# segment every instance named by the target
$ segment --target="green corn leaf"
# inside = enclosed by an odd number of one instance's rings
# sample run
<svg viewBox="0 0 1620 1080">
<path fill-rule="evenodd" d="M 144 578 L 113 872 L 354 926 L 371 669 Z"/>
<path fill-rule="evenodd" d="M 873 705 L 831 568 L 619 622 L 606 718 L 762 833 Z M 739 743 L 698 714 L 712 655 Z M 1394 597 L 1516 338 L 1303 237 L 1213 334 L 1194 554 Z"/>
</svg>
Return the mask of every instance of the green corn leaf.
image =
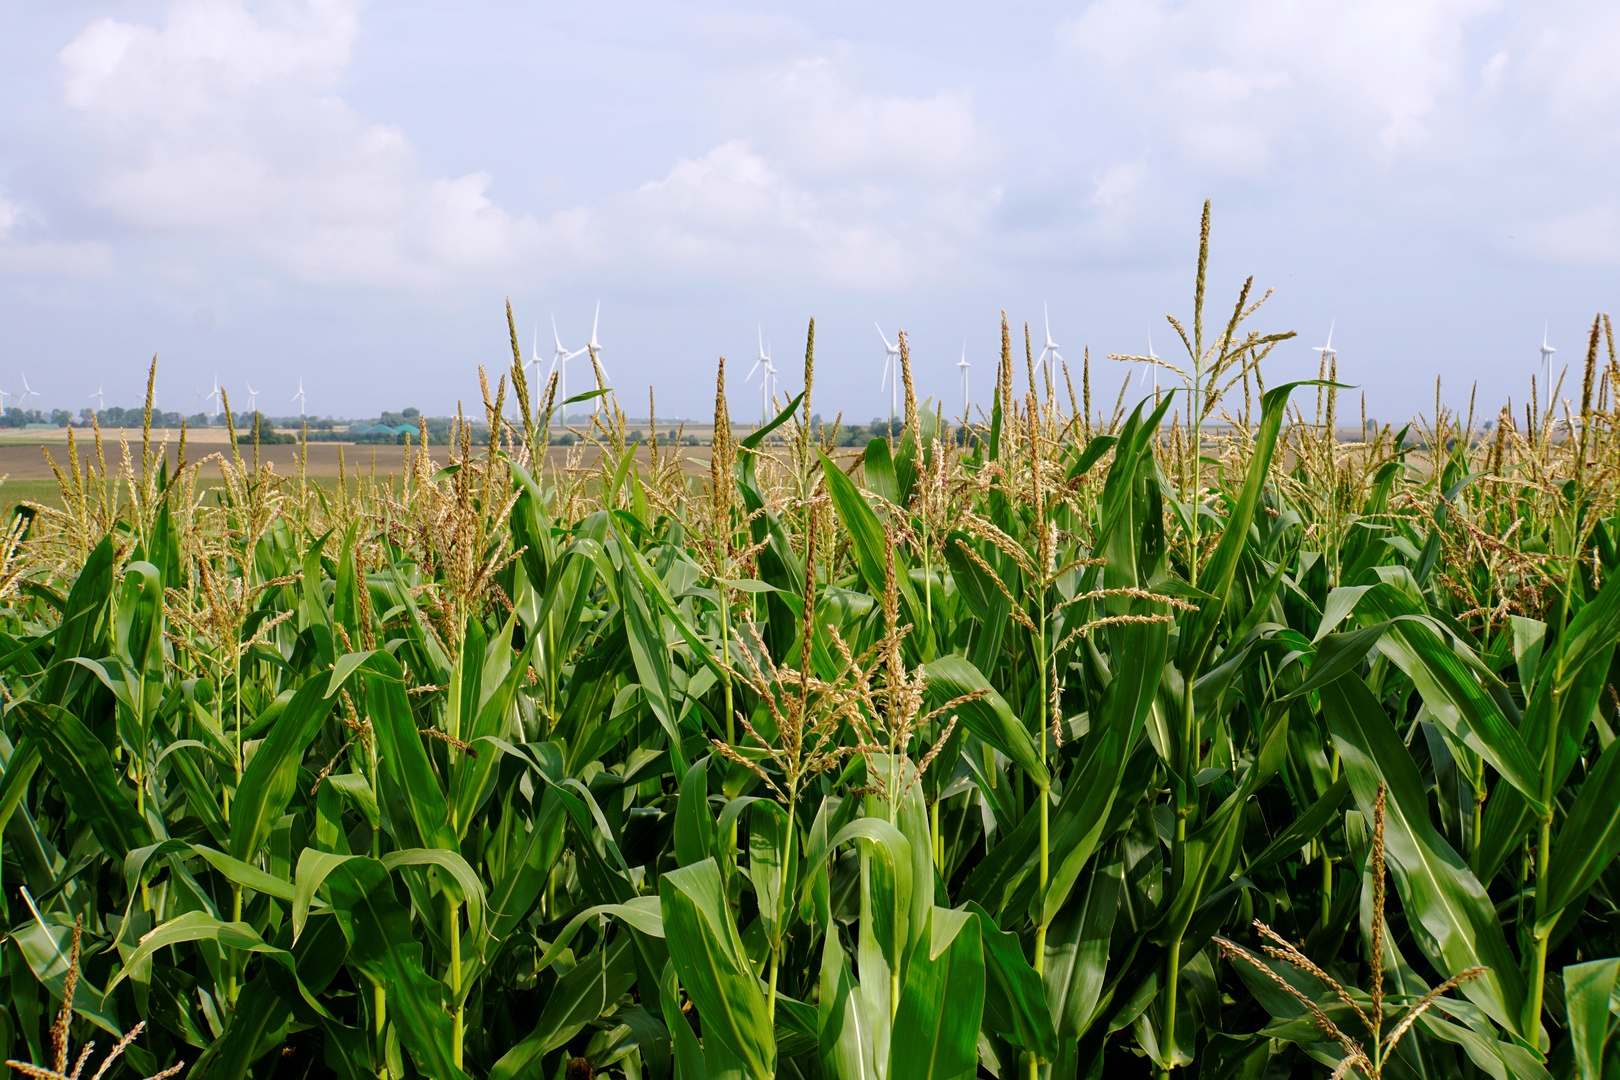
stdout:
<svg viewBox="0 0 1620 1080">
<path fill-rule="evenodd" d="M 109 993 L 158 950 L 187 942 L 203 940 L 216 942 L 222 947 L 248 952 L 272 954 L 291 962 L 290 954 L 267 943 L 246 923 L 223 922 L 205 912 L 191 911 L 165 922 L 144 936 L 106 988 Z"/>
<path fill-rule="evenodd" d="M 385 986 L 388 1009 L 402 1041 L 422 1073 L 447 1080 L 462 1080 L 467 1075 L 452 1062 L 451 1021 L 441 984 L 423 969 L 422 948 L 412 933 L 410 915 L 395 897 L 389 873 L 379 861 L 354 857 L 331 870 L 327 878 L 332 897 L 332 907 L 350 947 L 350 962 L 368 977 Z"/>
<path fill-rule="evenodd" d="M 1349 776 L 1342 774 L 1322 796 L 1270 840 L 1245 868 L 1245 874 L 1253 876 L 1296 854 L 1305 845 L 1322 834 L 1336 817 L 1350 789 Z"/>
<path fill-rule="evenodd" d="M 73 715 L 59 706 L 22 701 L 15 708 L 22 725 L 40 754 L 47 771 L 55 779 L 75 816 L 88 824 L 105 851 L 121 860 L 133 849 L 153 843 L 152 830 L 114 778 L 118 775 L 104 745 Z"/>
<path fill-rule="evenodd" d="M 936 708 L 961 695 L 978 691 L 989 691 L 984 696 L 958 705 L 951 711 L 967 729 L 1014 761 L 1042 789 L 1050 784 L 1049 774 L 1027 729 L 1013 714 L 1006 701 L 974 665 L 961 656 L 946 655 L 931 662 L 925 666 L 930 708 Z"/>
<path fill-rule="evenodd" d="M 1379 640 L 1379 650 L 1412 679 L 1425 704 L 1449 739 L 1486 759 L 1536 810 L 1540 805 L 1540 772 L 1520 733 L 1510 723 L 1480 681 L 1480 675 L 1495 680 L 1476 658 L 1469 666 L 1441 631 L 1404 592 L 1382 582 L 1368 589 L 1357 602 L 1356 608 L 1388 627 Z"/>
<path fill-rule="evenodd" d="M 840 829 L 829 844 L 829 851 L 836 850 L 841 844 L 857 840 L 871 843 L 867 850 L 872 857 L 870 878 L 872 919 L 870 930 L 882 952 L 885 963 L 893 970 L 900 966 L 911 937 L 911 915 L 913 904 L 913 860 L 911 843 L 899 829 L 880 818 L 860 817 Z"/>
<path fill-rule="evenodd" d="M 1050 1061 L 1057 1056 L 1058 1040 L 1042 979 L 1029 964 L 1016 934 L 1001 930 L 987 912 L 974 903 L 964 909 L 978 917 L 986 972 L 986 986 L 983 1023 L 985 1028 L 1000 1035 L 1014 1045 L 1034 1053 L 1043 1060 Z M 1049 932 L 1045 970 L 1053 972 L 1053 939 Z"/>
<path fill-rule="evenodd" d="M 864 497 L 846 475 L 824 454 L 820 454 L 824 478 L 841 526 L 847 531 L 852 542 L 860 572 L 870 590 L 875 594 L 883 589 L 885 580 L 885 552 L 888 545 L 882 525 Z M 911 582 L 907 560 L 898 550 L 895 554 L 895 576 L 898 589 L 907 613 L 906 617 L 924 638 L 928 635 L 930 623 Z"/>
<path fill-rule="evenodd" d="M 519 685 L 528 675 L 535 642 L 531 636 L 507 670 L 496 679 L 476 711 L 472 724 L 463 735 L 465 742 L 474 743 L 485 737 L 504 734 L 514 709 Z M 481 754 L 476 757 L 464 754 L 458 761 L 452 777 L 452 793 L 459 836 L 465 837 L 474 820 L 479 805 L 495 784 L 498 756 L 493 754 Z M 509 661 L 511 637 L 516 621 L 515 615 L 509 619 L 491 647 L 492 652 Z"/>
<path fill-rule="evenodd" d="M 1100 841 L 1125 774 L 1130 749 L 1153 704 L 1163 670 L 1168 643 L 1167 623 L 1137 623 L 1118 626 L 1121 662 L 1081 750 L 1083 764 L 1066 787 L 1051 824 L 1050 851 L 1057 856 L 1046 891 L 1040 899 L 1040 920 L 1048 925 L 1063 906 L 1082 869 Z"/>
<path fill-rule="evenodd" d="M 68 595 L 51 664 L 38 692 L 38 700 L 46 704 L 65 705 L 73 671 L 69 665 L 73 658 L 103 654 L 93 646 L 102 614 L 112 596 L 117 553 L 113 534 L 108 534 L 96 545 L 81 568 Z"/>
<path fill-rule="evenodd" d="M 674 829 L 675 850 L 678 864 L 684 866 L 700 862 L 714 855 L 714 820 L 708 804 L 707 771 L 710 758 L 706 756 L 694 763 L 680 783 L 680 793 Z"/>
<path fill-rule="evenodd" d="M 1570 1031 L 1570 1040 L 1580 1080 L 1601 1080 L 1605 1045 L 1610 1031 L 1611 999 L 1616 987 L 1616 976 L 1620 969 L 1620 959 L 1612 957 L 1564 967 L 1563 974 L 1565 1001 Z"/>
<path fill-rule="evenodd" d="M 1370 817 L 1380 778 L 1388 785 L 1386 840 L 1389 859 L 1403 908 L 1414 927 L 1422 926 L 1419 942 L 1443 973 L 1452 974 L 1473 966 L 1485 966 L 1487 974 L 1463 985 L 1460 991 L 1506 1029 L 1518 1032 L 1525 991 L 1518 964 L 1508 946 L 1491 899 L 1465 863 L 1431 824 L 1423 780 L 1382 708 L 1360 678 L 1352 673 L 1321 689 L 1323 707 L 1358 805 Z"/>
<path fill-rule="evenodd" d="M 187 845 L 190 852 L 201 857 L 223 876 L 234 884 L 290 902 L 295 901 L 296 893 L 294 885 L 270 874 L 250 864 L 236 859 L 224 853 L 202 845 Z"/>
<path fill-rule="evenodd" d="M 718 866 L 712 859 L 668 872 L 659 879 L 664 928 L 672 962 L 703 1020 L 705 1039 L 713 1038 L 736 1057 L 752 1080 L 769 1080 L 776 1072 L 776 1047 L 760 984 L 747 957 L 727 903 Z"/>
<path fill-rule="evenodd" d="M 1554 844 L 1547 872 L 1545 929 L 1549 929 L 1566 907 L 1589 888 L 1620 854 L 1620 815 L 1616 811 L 1620 804 L 1620 739 L 1616 739 L 1604 752 L 1586 779 L 1567 816 Z"/>
<path fill-rule="evenodd" d="M 664 930 L 661 903 L 659 899 L 651 896 L 634 898 L 624 904 L 605 904 L 588 908 L 574 915 L 535 962 L 533 967 L 537 972 L 546 970 L 563 952 L 578 932 L 595 919 L 610 915 L 620 919 L 641 932 L 659 938 L 664 937 Z"/>
<path fill-rule="evenodd" d="M 663 1017 L 672 1037 L 674 1063 L 673 1080 L 704 1080 L 706 1073 L 701 1046 L 689 1023 L 679 1008 L 680 985 L 673 962 L 666 962 L 661 975 L 659 995 Z"/>
<path fill-rule="evenodd" d="M 589 1023 L 605 1012 L 629 990 L 635 980 L 634 949 L 628 934 L 620 934 L 614 941 L 583 959 L 558 981 L 533 1030 L 495 1063 L 489 1074 L 491 1080 L 514 1080 L 543 1077 L 540 1058 L 571 1040 Z"/>
<path fill-rule="evenodd" d="M 863 1012 L 836 927 L 829 927 L 824 936 L 819 976 L 820 996 L 818 1006 L 818 1052 L 825 1074 L 832 1077 L 870 1080 L 878 1075 L 873 1060 L 873 1032 L 863 1017 Z"/>
<path fill-rule="evenodd" d="M 1057 1027 L 1055 1039 L 1066 1046 L 1087 1033 L 1099 1010 L 1108 969 L 1109 943 L 1118 910 L 1123 883 L 1123 860 L 1106 852 L 1099 856 L 1083 890 L 1075 890 L 1048 930 L 1045 962 L 1042 976 L 1048 1015 Z"/>
<path fill-rule="evenodd" d="M 862 460 L 865 485 L 867 489 L 880 499 L 892 505 L 901 505 L 899 484 L 896 477 L 895 465 L 889 447 L 889 441 L 885 436 L 870 439 L 865 449 Z"/>
<path fill-rule="evenodd" d="M 362 676 L 366 690 L 366 698 L 384 764 L 403 794 L 414 824 L 425 845 L 453 849 L 457 848 L 458 838 L 450 820 L 443 788 L 424 747 L 405 690 L 402 670 L 393 658 L 385 654 L 375 654 L 368 660 Z"/>
<path fill-rule="evenodd" d="M 296 788 L 303 754 L 320 730 L 336 700 L 325 693 L 325 680 L 313 679 L 303 684 L 278 718 L 245 771 L 231 810 L 230 856 L 245 863 L 257 855 L 282 815 Z"/>
<path fill-rule="evenodd" d="M 467 904 L 469 928 L 475 949 L 481 957 L 487 944 L 484 925 L 487 900 L 481 879 L 460 853 L 452 850 L 425 848 L 415 848 L 384 853 L 380 859 L 384 867 L 391 873 L 404 866 L 429 866 L 437 868 L 443 876 L 448 876 L 455 886 L 453 901 Z"/>
<path fill-rule="evenodd" d="M 795 888 L 793 877 L 795 867 L 788 863 L 796 846 L 791 837 L 792 824 L 785 809 L 773 802 L 763 800 L 752 805 L 749 815 L 749 870 L 758 905 L 759 915 L 767 939 L 775 949 L 780 949 L 790 912 L 787 898 L 792 896 Z"/>
<path fill-rule="evenodd" d="M 27 794 L 29 784 L 42 760 L 39 749 L 29 737 L 23 735 L 17 742 L 0 780 L 0 833 L 9 825 L 12 814 Z"/>
<path fill-rule="evenodd" d="M 887 1075 L 890 1080 L 962 1080 L 976 1075 L 978 1034 L 985 1001 L 986 977 L 978 917 L 963 920 L 949 944 L 937 957 L 930 955 L 931 950 L 919 950 L 910 960 L 894 1022 Z"/>
<path fill-rule="evenodd" d="M 1205 604 L 1185 619 L 1180 654 L 1187 669 L 1199 671 L 1224 611 L 1230 601 L 1231 589 L 1240 557 L 1249 540 L 1250 526 L 1258 509 L 1273 457 L 1289 397 L 1295 388 L 1314 384 L 1311 380 L 1286 384 L 1267 390 L 1262 398 L 1260 422 L 1255 432 L 1248 471 L 1242 488 L 1225 522 L 1214 552 L 1198 577 L 1198 586 L 1215 598 L 1215 603 Z"/>
</svg>

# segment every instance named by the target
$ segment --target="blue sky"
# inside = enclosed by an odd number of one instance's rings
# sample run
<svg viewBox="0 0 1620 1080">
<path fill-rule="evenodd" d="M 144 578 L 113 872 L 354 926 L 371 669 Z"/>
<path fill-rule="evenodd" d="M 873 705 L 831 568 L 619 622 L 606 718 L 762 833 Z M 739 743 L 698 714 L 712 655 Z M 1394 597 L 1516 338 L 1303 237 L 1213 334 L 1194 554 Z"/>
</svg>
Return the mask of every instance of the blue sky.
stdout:
<svg viewBox="0 0 1620 1080">
<path fill-rule="evenodd" d="M 1337 4 L 1130 0 L 1012 5 L 827 3 L 367 4 L 338 0 L 0 4 L 0 388 L 27 376 L 42 406 L 79 409 L 102 382 L 109 403 L 137 401 L 149 356 L 159 354 L 160 403 L 189 412 L 217 373 L 240 407 L 251 381 L 263 407 L 284 412 L 301 375 L 313 413 L 362 416 L 411 404 L 436 413 L 477 396 L 476 365 L 508 361 L 502 301 L 511 296 L 525 348 L 555 315 L 566 346 L 583 344 L 599 300 L 604 361 L 629 411 L 643 414 L 650 384 L 665 415 L 706 416 L 716 356 L 731 359 L 734 416 L 754 416 L 760 395 L 742 382 L 762 323 L 787 393 L 798 389 L 805 321 L 818 317 L 817 410 L 863 422 L 888 410 L 875 322 L 910 333 L 920 389 L 960 405 L 957 361 L 965 341 L 976 400 L 988 400 L 1000 309 L 1041 329 L 1042 305 L 1073 368 L 1089 345 L 1098 395 L 1111 397 L 1124 373 L 1107 352 L 1172 351 L 1164 315 L 1189 313 L 1200 202 L 1215 200 L 1211 304 L 1224 315 L 1245 275 L 1277 291 L 1254 325 L 1301 334 L 1275 352 L 1268 381 L 1310 375 L 1331 320 L 1343 378 L 1364 387 L 1372 415 L 1392 419 L 1432 405 L 1436 375 L 1459 406 L 1477 379 L 1482 407 L 1525 398 L 1545 319 L 1560 360 L 1578 361 L 1593 314 L 1620 301 L 1620 69 L 1613 62 L 1620 7 L 1594 2 L 1518 5 L 1459 0 Z"/>
</svg>

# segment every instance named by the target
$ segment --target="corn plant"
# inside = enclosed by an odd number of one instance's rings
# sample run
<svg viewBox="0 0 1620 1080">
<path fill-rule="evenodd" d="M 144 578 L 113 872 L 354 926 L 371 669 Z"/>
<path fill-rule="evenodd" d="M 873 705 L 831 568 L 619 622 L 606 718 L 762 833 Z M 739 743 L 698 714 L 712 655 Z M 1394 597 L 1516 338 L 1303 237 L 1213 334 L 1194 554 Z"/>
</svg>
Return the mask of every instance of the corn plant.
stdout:
<svg viewBox="0 0 1620 1080">
<path fill-rule="evenodd" d="M 1188 354 L 1158 398 L 1093 411 L 1090 370 L 1040 367 L 1005 315 L 995 392 L 986 412 L 953 418 L 911 390 L 909 342 L 901 336 L 904 427 L 852 454 L 838 450 L 838 425 L 813 426 L 814 323 L 807 334 L 803 390 L 751 432 L 731 425 L 720 362 L 712 442 L 695 450 L 632 441 L 622 403 L 602 384 L 566 403 L 527 383 L 509 313 L 514 362 L 439 449 L 417 438 L 400 476 L 349 469 L 335 486 L 277 472 L 248 444 L 199 458 L 155 443 L 71 446 L 57 506 L 23 506 L 0 543 L 1 1048 L 30 1075 L 67 1074 L 61 1050 L 101 1029 L 130 1075 L 552 1078 L 882 1080 L 1304 1075 L 1599 1077 L 1620 1072 L 1615 1030 L 1620 777 L 1617 361 L 1607 319 L 1593 322 L 1578 402 L 1505 405 L 1487 425 L 1443 408 L 1400 428 L 1339 423 L 1340 374 L 1268 388 L 1263 365 L 1286 333 L 1249 329 L 1262 311 L 1247 281 L 1218 334 L 1206 330 L 1210 217 L 1205 207 L 1191 313 L 1171 320 Z M 598 408 L 563 459 L 546 455 L 556 406 L 590 400 Z"/>
</svg>

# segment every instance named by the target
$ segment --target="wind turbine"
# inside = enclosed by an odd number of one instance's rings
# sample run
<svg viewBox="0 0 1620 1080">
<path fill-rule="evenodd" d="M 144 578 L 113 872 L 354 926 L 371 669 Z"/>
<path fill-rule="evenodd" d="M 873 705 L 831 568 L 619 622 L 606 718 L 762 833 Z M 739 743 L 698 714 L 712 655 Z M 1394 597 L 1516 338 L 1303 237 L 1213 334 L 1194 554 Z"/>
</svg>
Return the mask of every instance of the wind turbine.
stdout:
<svg viewBox="0 0 1620 1080">
<path fill-rule="evenodd" d="M 971 365 L 965 358 L 965 340 L 964 340 L 961 360 L 957 366 L 961 374 L 964 403 L 964 423 L 969 418 L 969 385 L 968 378 Z"/>
<path fill-rule="evenodd" d="M 586 348 L 590 353 L 595 364 L 600 369 L 604 384 L 609 376 L 605 366 L 600 360 L 602 348 L 597 339 L 597 330 L 599 322 L 600 308 L 600 302 L 598 300 L 590 339 L 587 341 Z M 593 403 L 593 414 L 600 408 L 602 399 L 598 397 Z"/>
<path fill-rule="evenodd" d="M 524 372 L 532 366 L 537 377 L 541 360 L 538 350 L 538 324 L 536 324 L 532 344 L 530 358 L 522 364 Z M 536 402 L 539 388 L 537 386 L 532 389 Z"/>
<path fill-rule="evenodd" d="M 762 410 L 761 425 L 768 424 L 772 376 L 775 372 L 769 351 L 764 343 L 761 326 L 759 330 L 759 350 L 755 363 L 745 378 L 745 382 L 751 381 L 756 372 L 761 372 Z"/>
<path fill-rule="evenodd" d="M 1321 360 L 1326 361 L 1327 359 L 1336 357 L 1336 351 L 1331 344 L 1331 339 L 1334 328 L 1336 324 L 1336 318 L 1330 322 L 1330 329 L 1325 346 L 1313 347 L 1319 354 Z"/>
<path fill-rule="evenodd" d="M 21 379 L 23 387 L 23 393 L 13 395 L 16 399 L 19 406 L 26 409 L 26 402 L 29 397 L 37 397 L 41 395 L 33 391 L 29 385 L 25 374 L 21 374 Z"/>
<path fill-rule="evenodd" d="M 891 344 L 883 333 L 880 325 L 875 323 L 886 350 L 883 381 L 880 385 L 888 385 L 891 391 L 890 433 L 897 413 L 898 382 L 900 375 L 900 350 L 898 342 Z"/>
<path fill-rule="evenodd" d="M 565 425 L 567 421 L 566 404 L 567 399 L 566 372 L 566 363 L 587 350 L 583 349 L 570 351 L 562 345 L 553 313 L 552 318 L 554 331 L 555 351 L 550 371 L 558 373 L 559 383 L 558 393 L 555 402 L 555 407 L 559 407 L 563 410 L 562 421 Z"/>
<path fill-rule="evenodd" d="M 1045 316 L 1045 342 L 1038 363 L 1049 368 L 1050 361 L 1063 362 L 1058 350 L 1059 346 L 1053 341 L 1050 331 L 1049 311 L 1043 301 L 1043 312 Z"/>
<path fill-rule="evenodd" d="M 1155 404 L 1157 404 L 1159 393 L 1159 367 L 1157 354 L 1154 351 L 1151 339 L 1151 326 L 1148 332 L 1149 347 L 1147 355 L 1153 372 L 1153 380 Z"/>
<path fill-rule="evenodd" d="M 257 391 L 251 385 L 245 381 L 245 385 L 249 394 L 248 403 L 248 411 L 252 412 L 256 411 L 256 401 Z"/>
<path fill-rule="evenodd" d="M 98 389 L 95 393 L 88 395 L 88 399 L 97 401 L 97 412 L 104 410 L 104 381 L 98 384 Z"/>
<path fill-rule="evenodd" d="M 213 388 L 205 395 L 199 395 L 203 400 L 211 405 L 213 411 L 208 415 L 213 416 L 217 416 L 221 408 L 221 392 L 217 375 L 214 378 Z"/>
<path fill-rule="evenodd" d="M 1543 392 L 1548 395 L 1547 401 L 1551 401 L 1550 372 L 1550 366 L 1553 356 L 1557 350 L 1548 344 L 1548 332 L 1550 321 L 1544 323 L 1544 338 L 1540 350 L 1541 359 L 1543 367 Z"/>
<path fill-rule="evenodd" d="M 298 382 L 298 390 L 291 400 L 298 402 L 300 407 L 300 417 L 306 416 L 305 405 L 306 407 L 305 392 L 302 381 L 301 375 Z"/>
</svg>

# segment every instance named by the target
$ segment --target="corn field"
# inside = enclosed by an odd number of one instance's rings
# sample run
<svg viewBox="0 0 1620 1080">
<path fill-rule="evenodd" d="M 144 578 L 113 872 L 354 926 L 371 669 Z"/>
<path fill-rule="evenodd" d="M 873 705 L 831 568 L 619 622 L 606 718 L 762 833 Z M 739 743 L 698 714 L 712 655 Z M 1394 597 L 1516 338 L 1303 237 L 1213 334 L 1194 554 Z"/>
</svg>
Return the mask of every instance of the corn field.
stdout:
<svg viewBox="0 0 1620 1080">
<path fill-rule="evenodd" d="M 1264 302 L 1245 282 L 1231 311 L 1206 317 L 1207 207 L 1193 304 L 1158 398 L 1093 408 L 1090 372 L 1039 367 L 1004 319 L 996 396 L 985 415 L 952 419 L 906 386 L 904 433 L 838 456 L 835 426 L 811 428 L 815 324 L 807 337 L 802 392 L 746 439 L 731 436 L 721 362 L 711 447 L 632 446 L 611 393 L 565 463 L 544 457 L 555 386 L 529 387 L 519 353 L 483 401 L 484 447 L 463 421 L 441 461 L 418 441 L 407 474 L 324 487 L 259 466 L 249 445 L 178 464 L 151 439 L 60 462 L 61 506 L 22 508 L 0 546 L 0 819 L 4 824 L 0 1046 L 28 1076 L 69 1076 L 68 1043 L 117 1044 L 110 1075 L 681 1080 L 1066 1080 L 1099 1077 L 1619 1077 L 1620 727 L 1620 369 L 1606 318 L 1593 323 L 1580 390 L 1486 417 L 1444 410 L 1400 430 L 1341 422 L 1351 397 L 1332 368 L 1308 384 L 1265 385 L 1267 354 L 1290 335 L 1251 330 Z"/>
</svg>

